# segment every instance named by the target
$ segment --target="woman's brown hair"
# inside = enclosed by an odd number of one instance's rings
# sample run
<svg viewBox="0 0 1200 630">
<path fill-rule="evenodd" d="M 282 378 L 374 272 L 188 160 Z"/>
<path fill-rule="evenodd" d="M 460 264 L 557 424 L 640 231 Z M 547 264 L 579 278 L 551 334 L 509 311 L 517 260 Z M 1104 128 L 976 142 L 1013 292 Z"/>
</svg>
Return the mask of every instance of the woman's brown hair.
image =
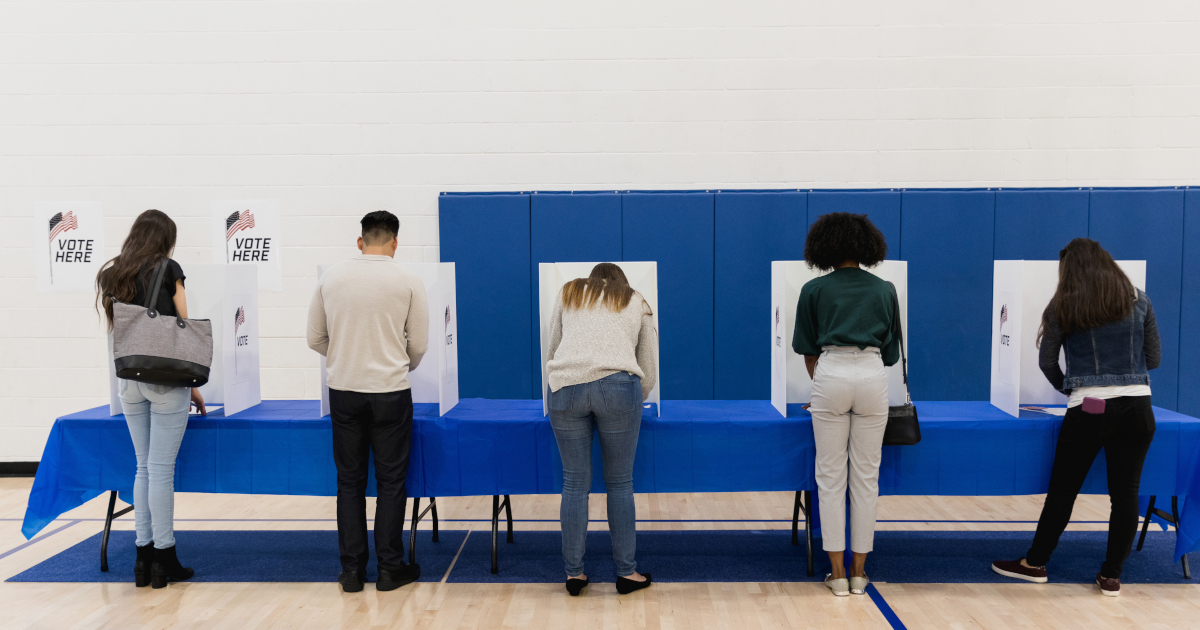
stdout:
<svg viewBox="0 0 1200 630">
<path fill-rule="evenodd" d="M 1056 292 L 1044 314 L 1038 335 L 1039 344 L 1051 316 L 1064 334 L 1091 329 L 1129 317 L 1138 293 L 1128 277 L 1109 254 L 1099 243 L 1087 238 L 1076 238 L 1060 251 L 1059 278 Z"/>
<path fill-rule="evenodd" d="M 154 265 L 169 257 L 175 245 L 177 232 L 175 223 L 167 214 L 155 209 L 143 211 L 135 220 L 118 256 L 104 264 L 96 277 L 97 309 L 103 308 L 111 331 L 114 301 L 129 303 L 135 299 L 139 282 L 148 282 L 148 275 Z"/>
<path fill-rule="evenodd" d="M 631 300 L 634 292 L 620 267 L 612 263 L 599 263 L 593 269 L 589 277 L 576 279 L 566 283 L 563 289 L 563 309 L 568 310 L 593 307 L 598 302 L 615 312 L 623 311 Z"/>
</svg>

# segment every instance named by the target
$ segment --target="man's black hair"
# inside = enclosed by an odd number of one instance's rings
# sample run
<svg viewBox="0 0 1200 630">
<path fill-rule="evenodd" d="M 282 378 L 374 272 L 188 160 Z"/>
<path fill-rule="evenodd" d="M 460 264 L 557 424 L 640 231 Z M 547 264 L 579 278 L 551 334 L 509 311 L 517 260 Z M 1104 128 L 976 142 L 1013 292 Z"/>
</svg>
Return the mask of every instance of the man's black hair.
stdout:
<svg viewBox="0 0 1200 630">
<path fill-rule="evenodd" d="M 384 210 L 378 210 L 369 213 L 363 217 L 361 221 L 362 231 L 361 236 L 366 245 L 380 245 L 397 236 L 399 228 L 399 220 L 394 214 Z"/>
<path fill-rule="evenodd" d="M 810 228 L 805 245 L 804 258 L 810 267 L 828 271 L 849 260 L 856 261 L 864 267 L 875 266 L 883 261 L 887 254 L 887 244 L 883 235 L 864 214 L 854 214 L 843 212 L 837 212 L 824 215 L 817 219 Z"/>
</svg>

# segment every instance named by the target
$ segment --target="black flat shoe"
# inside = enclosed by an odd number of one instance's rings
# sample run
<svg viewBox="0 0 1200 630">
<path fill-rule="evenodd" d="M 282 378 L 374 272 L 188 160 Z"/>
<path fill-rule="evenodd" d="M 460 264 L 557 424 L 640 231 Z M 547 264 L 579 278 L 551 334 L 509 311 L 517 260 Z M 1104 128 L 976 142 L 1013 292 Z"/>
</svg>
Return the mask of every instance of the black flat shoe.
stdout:
<svg viewBox="0 0 1200 630">
<path fill-rule="evenodd" d="M 652 579 L 650 573 L 642 574 L 645 579 L 642 581 L 637 581 L 622 577 L 617 577 L 616 587 L 619 594 L 628 594 L 646 588 L 651 585 Z"/>
<path fill-rule="evenodd" d="M 390 591 L 415 581 L 420 578 L 420 569 L 419 565 L 415 563 L 405 564 L 398 571 L 379 570 L 379 576 L 376 582 L 376 591 Z"/>
<path fill-rule="evenodd" d="M 134 569 L 135 583 L 136 587 L 143 587 L 151 585 L 151 570 L 154 560 L 154 551 L 153 544 L 149 544 L 144 546 L 136 546 L 136 557 Z"/>
<path fill-rule="evenodd" d="M 365 575 L 359 572 L 351 571 L 344 571 L 339 574 L 338 581 L 343 591 L 347 593 L 353 593 L 360 592 L 364 589 Z"/>
<path fill-rule="evenodd" d="M 589 582 L 587 579 L 567 578 L 565 585 L 568 592 L 571 596 L 578 596 L 584 587 L 588 586 Z"/>
</svg>

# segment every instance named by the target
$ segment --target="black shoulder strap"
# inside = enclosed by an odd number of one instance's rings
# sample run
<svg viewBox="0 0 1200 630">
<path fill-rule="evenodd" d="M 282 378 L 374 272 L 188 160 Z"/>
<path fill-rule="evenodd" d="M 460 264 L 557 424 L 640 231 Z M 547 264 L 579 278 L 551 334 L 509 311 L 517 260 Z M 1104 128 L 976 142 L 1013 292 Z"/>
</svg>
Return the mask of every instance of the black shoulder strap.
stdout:
<svg viewBox="0 0 1200 630">
<path fill-rule="evenodd" d="M 153 273 L 150 289 L 147 293 L 147 299 L 144 307 L 150 310 L 156 310 L 157 301 L 161 287 L 162 281 L 169 263 L 169 259 L 163 259 Z"/>
<path fill-rule="evenodd" d="M 901 357 L 903 380 L 906 390 L 906 395 L 911 404 L 911 396 L 909 390 L 909 384 L 907 374 L 907 369 L 906 352 L 904 342 L 903 326 L 901 322 L 899 329 L 899 338 L 901 349 Z M 893 290 L 893 296 L 896 302 L 897 309 L 899 309 L 898 295 L 898 291 L 893 282 L 887 281 Z M 900 317 L 899 310 L 897 310 L 896 317 Z"/>
</svg>

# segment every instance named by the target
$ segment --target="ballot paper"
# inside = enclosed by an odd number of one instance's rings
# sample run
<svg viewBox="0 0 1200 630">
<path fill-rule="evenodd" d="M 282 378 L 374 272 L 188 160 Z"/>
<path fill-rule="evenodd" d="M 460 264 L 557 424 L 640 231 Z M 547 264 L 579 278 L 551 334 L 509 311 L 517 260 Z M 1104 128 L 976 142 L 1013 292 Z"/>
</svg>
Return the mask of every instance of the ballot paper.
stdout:
<svg viewBox="0 0 1200 630">
<path fill-rule="evenodd" d="M 1020 410 L 1042 413 L 1057 416 L 1065 416 L 1067 409 L 1066 407 L 1053 407 L 1031 406 L 1021 406 Z"/>
</svg>

